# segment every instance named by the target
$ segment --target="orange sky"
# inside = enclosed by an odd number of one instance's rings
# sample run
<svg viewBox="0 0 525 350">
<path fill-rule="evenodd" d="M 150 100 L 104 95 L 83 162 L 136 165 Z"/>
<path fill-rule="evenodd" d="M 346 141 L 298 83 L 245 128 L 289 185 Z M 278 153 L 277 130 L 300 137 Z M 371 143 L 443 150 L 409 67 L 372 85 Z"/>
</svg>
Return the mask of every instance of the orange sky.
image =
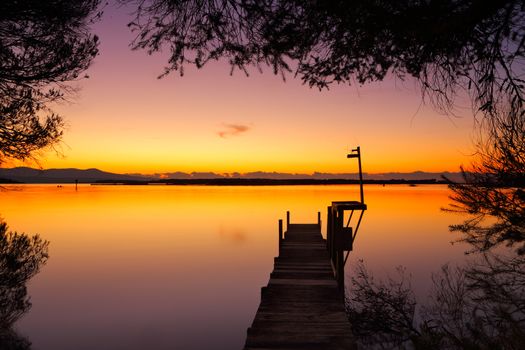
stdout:
<svg viewBox="0 0 525 350">
<path fill-rule="evenodd" d="M 147 173 L 181 171 L 245 172 L 254 171 L 301 172 L 354 172 L 356 165 L 345 158 L 347 151 L 357 145 L 361 145 L 363 156 L 363 170 L 371 173 L 397 171 L 456 171 L 460 165 L 468 163 L 468 155 L 472 150 L 472 136 L 473 120 L 470 108 L 458 109 L 461 118 L 443 116 L 426 106 L 421 106 L 421 97 L 413 82 L 388 81 L 363 87 L 351 86 L 333 86 L 328 92 L 311 89 L 289 75 L 286 82 L 269 71 L 262 75 L 252 68 L 250 78 L 237 71 L 230 77 L 230 67 L 220 62 L 211 64 L 200 71 L 187 67 L 185 77 L 180 77 L 177 72 L 160 80 L 156 78 L 162 71 L 166 57 L 148 56 L 143 52 L 131 52 L 128 45 L 132 37 L 126 25 L 129 18 L 123 15 L 126 11 L 108 8 L 101 22 L 95 25 L 94 30 L 101 38 L 100 54 L 88 72 L 90 78 L 79 82 L 80 92 L 73 102 L 55 107 L 64 116 L 68 125 L 59 157 L 53 152 L 47 153 L 41 163 L 44 168 L 60 167 L 97 168 L 107 171 Z"/>
</svg>

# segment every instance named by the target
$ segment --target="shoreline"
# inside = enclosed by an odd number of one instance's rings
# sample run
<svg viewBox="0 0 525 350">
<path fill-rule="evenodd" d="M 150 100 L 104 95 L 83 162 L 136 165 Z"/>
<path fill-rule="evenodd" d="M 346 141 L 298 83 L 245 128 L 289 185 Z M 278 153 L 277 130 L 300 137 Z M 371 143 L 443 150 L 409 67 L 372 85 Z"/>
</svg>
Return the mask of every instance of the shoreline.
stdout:
<svg viewBox="0 0 525 350">
<path fill-rule="evenodd" d="M 359 180 L 347 179 L 274 179 L 216 178 L 211 179 L 183 179 L 147 180 L 142 181 L 138 180 L 90 180 L 78 181 L 78 184 L 86 185 L 99 186 L 130 185 L 146 185 L 157 186 L 161 185 L 176 186 L 196 185 L 207 186 L 273 186 L 318 185 L 343 185 L 347 184 L 354 185 L 359 185 Z M 419 180 L 392 179 L 390 180 L 363 180 L 363 184 L 384 185 L 442 185 L 449 183 L 444 180 L 427 179 Z M 35 185 L 39 184 L 56 185 L 75 184 L 75 180 L 67 180 L 59 179 L 47 181 L 30 182 L 12 181 L 3 181 L 0 178 L 0 185 Z"/>
<path fill-rule="evenodd" d="M 341 179 L 252 179 L 245 179 L 217 178 L 215 179 L 171 179 L 151 181 L 110 181 L 106 180 L 93 182 L 91 185 L 99 186 L 110 185 L 191 185 L 214 186 L 276 186 L 311 185 L 326 185 L 359 184 L 359 180 Z M 442 185 L 448 183 L 444 180 L 427 179 L 421 180 L 364 180 L 362 184 L 389 185 L 420 185 L 437 184 Z"/>
</svg>

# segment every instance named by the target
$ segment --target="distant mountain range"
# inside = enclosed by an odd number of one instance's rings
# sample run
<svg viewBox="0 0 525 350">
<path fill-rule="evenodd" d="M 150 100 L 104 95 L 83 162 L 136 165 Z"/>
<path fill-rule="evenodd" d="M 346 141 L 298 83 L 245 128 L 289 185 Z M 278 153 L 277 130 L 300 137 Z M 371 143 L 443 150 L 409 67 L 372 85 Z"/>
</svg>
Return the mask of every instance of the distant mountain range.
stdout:
<svg viewBox="0 0 525 350">
<path fill-rule="evenodd" d="M 278 180 L 358 180 L 358 173 L 322 173 L 316 172 L 312 174 L 283 173 L 271 172 L 260 172 L 238 173 L 218 174 L 210 172 L 198 172 L 186 173 L 182 172 L 164 173 L 158 173 L 150 175 L 138 174 L 120 174 L 105 172 L 95 168 L 85 170 L 73 168 L 61 169 L 37 169 L 26 167 L 18 167 L 16 168 L 0 168 L 0 183 L 73 183 L 77 180 L 81 183 L 112 182 L 141 182 L 155 181 L 169 182 L 169 180 L 188 180 L 221 179 L 255 179 Z M 376 182 L 393 180 L 402 181 L 442 180 L 442 175 L 454 181 L 461 181 L 461 174 L 457 172 L 434 173 L 418 171 L 409 173 L 400 173 L 396 172 L 372 174 L 363 173 L 364 179 Z"/>
<path fill-rule="evenodd" d="M 60 169 L 47 169 L 43 170 L 26 167 L 18 167 L 16 168 L 0 168 L 0 182 L 4 182 L 1 180 L 11 180 L 12 182 L 27 183 L 74 183 L 77 179 L 79 183 L 91 183 L 99 181 L 116 181 L 120 180 L 125 181 L 143 181 L 147 179 L 146 177 L 142 177 L 122 174 L 116 174 L 102 171 L 98 169 L 86 169 L 84 170 L 72 168 Z"/>
</svg>

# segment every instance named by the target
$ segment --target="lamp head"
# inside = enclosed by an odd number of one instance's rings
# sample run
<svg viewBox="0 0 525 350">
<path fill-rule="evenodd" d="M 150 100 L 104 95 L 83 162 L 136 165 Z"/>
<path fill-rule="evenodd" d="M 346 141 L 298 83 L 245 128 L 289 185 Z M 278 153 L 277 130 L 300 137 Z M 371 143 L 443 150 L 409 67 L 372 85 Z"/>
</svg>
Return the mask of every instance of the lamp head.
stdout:
<svg viewBox="0 0 525 350">
<path fill-rule="evenodd" d="M 356 149 L 352 149 L 352 152 L 346 156 L 348 157 L 346 158 L 358 158 L 360 153 L 360 149 L 359 145 Z"/>
</svg>

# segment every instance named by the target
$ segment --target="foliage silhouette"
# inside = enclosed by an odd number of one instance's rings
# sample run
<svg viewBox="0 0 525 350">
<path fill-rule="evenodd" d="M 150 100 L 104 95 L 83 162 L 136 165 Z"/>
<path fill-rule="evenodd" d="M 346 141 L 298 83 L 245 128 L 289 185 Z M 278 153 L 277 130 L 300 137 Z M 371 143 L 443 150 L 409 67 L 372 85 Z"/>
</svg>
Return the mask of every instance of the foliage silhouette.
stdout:
<svg viewBox="0 0 525 350">
<path fill-rule="evenodd" d="M 87 69 L 97 52 L 98 38 L 88 32 L 88 24 L 101 15 L 95 12 L 100 0 L 68 0 L 40 1 L 36 0 L 20 1 L 7 0 L 0 2 L 0 163 L 8 158 L 23 160 L 34 156 L 36 151 L 56 144 L 62 137 L 63 119 L 50 109 L 50 104 L 63 99 L 74 90 L 65 83 L 78 79 L 83 71 Z"/>
<path fill-rule="evenodd" d="M 487 2 L 450 0 L 440 1 L 372 1 L 366 0 L 305 1 L 283 0 L 264 1 L 136 0 L 121 0 L 121 2 L 137 4 L 136 18 L 128 25 L 138 34 L 131 46 L 135 49 L 144 49 L 151 54 L 167 48 L 171 54 L 163 75 L 175 70 L 182 74 L 187 63 L 199 68 L 211 61 L 226 57 L 233 70 L 237 68 L 246 72 L 251 65 L 261 69 L 264 65 L 272 67 L 275 74 L 293 72 L 309 85 L 324 88 L 333 83 L 364 83 L 382 80 L 389 74 L 403 79 L 409 75 L 420 82 L 424 95 L 441 108 L 449 111 L 459 90 L 470 91 L 475 108 L 489 117 L 498 112 L 499 104 L 510 96 L 516 97 L 515 104 L 523 103 L 522 82 L 519 74 L 525 51 L 525 11 L 521 0 L 504 0 Z"/>
<path fill-rule="evenodd" d="M 367 347 L 386 348 L 447 349 L 520 349 L 525 342 L 525 152 L 525 127 L 524 114 L 509 107 L 506 114 L 499 114 L 489 121 L 488 132 L 478 143 L 478 160 L 472 163 L 468 171 L 463 170 L 465 183 L 450 183 L 453 203 L 447 210 L 460 212 L 468 217 L 462 224 L 451 226 L 451 230 L 462 233 L 462 240 L 468 244 L 468 253 L 478 253 L 477 260 L 462 267 L 443 266 L 441 272 L 433 276 L 434 286 L 430 304 L 421 308 L 421 320 L 417 328 L 411 321 L 413 316 L 413 295 L 404 279 L 376 283 L 364 267 L 359 267 L 352 283 L 352 289 L 348 294 L 356 296 L 347 302 L 350 319 L 356 323 L 360 322 L 357 334 L 360 342 Z M 374 317 L 369 317 L 366 310 L 368 305 L 386 305 L 387 307 L 368 308 L 374 311 Z M 397 323 L 397 329 L 388 326 L 391 319 L 408 321 Z M 505 244 L 506 251 L 497 255 L 494 248 Z M 364 317 L 368 317 L 369 323 L 360 321 Z"/>
<path fill-rule="evenodd" d="M 29 348 L 29 342 L 16 334 L 12 327 L 15 322 L 25 313 L 30 309 L 31 305 L 27 292 L 26 284 L 28 280 L 38 273 L 42 265 L 45 264 L 48 258 L 48 242 L 41 239 L 38 235 L 30 236 L 26 234 L 9 231 L 6 223 L 0 220 L 0 336 L 1 348 L 12 349 L 22 349 Z"/>
<path fill-rule="evenodd" d="M 366 268 L 364 263 L 361 259 L 355 266 L 355 274 L 352 280 L 352 288 L 346 296 L 346 307 L 347 313 L 352 323 L 352 332 L 365 347 L 377 344 L 393 347 L 399 347 L 415 335 L 419 335 L 419 331 L 414 326 L 415 297 L 411 289 L 409 279 L 405 274 L 405 269 L 398 267 L 398 278 L 389 278 L 386 282 L 376 280 Z"/>
<path fill-rule="evenodd" d="M 477 157 L 468 170 L 462 168 L 464 183 L 450 182 L 452 204 L 446 210 L 460 212 L 468 217 L 462 224 L 450 226 L 451 230 L 462 233 L 461 241 L 468 243 L 468 253 L 478 253 L 476 260 L 462 267 L 443 266 L 440 272 L 433 276 L 434 287 L 429 305 L 421 307 L 420 321 L 417 327 L 410 321 L 413 317 L 413 295 L 404 279 L 376 283 L 364 267 L 359 266 L 349 294 L 356 296 L 347 302 L 349 318 L 356 323 L 360 322 L 357 333 L 360 343 L 366 347 L 385 348 L 450 349 L 521 349 L 525 341 L 525 116 L 522 103 L 513 104 L 517 99 L 510 98 L 505 105 L 502 101 L 492 117 L 485 120 L 477 146 Z M 389 327 L 390 320 L 408 320 L 396 323 L 398 328 Z M 373 317 L 368 317 L 366 309 L 375 311 Z M 367 316 L 370 322 L 361 322 Z M 373 308 L 369 305 L 383 306 Z"/>
<path fill-rule="evenodd" d="M 449 186 L 453 192 L 451 198 L 454 202 L 448 210 L 460 212 L 469 215 L 463 224 L 451 226 L 451 230 L 459 232 L 463 235 L 462 240 L 470 244 L 473 251 L 486 251 L 501 244 L 512 246 L 517 246 L 516 250 L 518 254 L 525 254 L 525 116 L 521 110 L 519 114 L 510 110 L 507 114 L 491 120 L 485 142 L 481 137 L 478 146 L 478 159 L 472 163 L 468 171 L 462 168 L 464 183 L 456 183 L 450 182 Z"/>
<path fill-rule="evenodd" d="M 525 340 L 525 260 L 522 256 L 508 257 L 501 257 L 485 254 L 481 260 L 466 267 L 457 267 L 443 266 L 441 272 L 433 275 L 434 288 L 429 305 L 421 307 L 419 324 L 415 326 L 414 317 L 415 298 L 408 281 L 402 274 L 400 280 L 391 279 L 386 283 L 374 280 L 373 276 L 365 269 L 362 262 L 356 266 L 356 274 L 346 298 L 347 311 L 360 348 L 401 349 L 409 348 L 424 349 L 520 349 Z"/>
<path fill-rule="evenodd" d="M 5 329 L 0 329 L 0 350 L 27 350 L 31 349 L 31 343 L 25 338 L 21 336 L 12 329 L 11 328 Z"/>
</svg>

